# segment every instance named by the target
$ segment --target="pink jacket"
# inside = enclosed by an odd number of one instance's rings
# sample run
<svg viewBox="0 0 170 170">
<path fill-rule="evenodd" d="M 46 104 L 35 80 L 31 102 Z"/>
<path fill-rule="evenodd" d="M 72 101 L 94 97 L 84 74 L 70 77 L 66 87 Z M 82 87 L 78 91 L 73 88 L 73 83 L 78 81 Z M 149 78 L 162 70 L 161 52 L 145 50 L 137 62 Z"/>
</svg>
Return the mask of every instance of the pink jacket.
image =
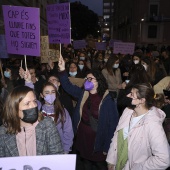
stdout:
<svg viewBox="0 0 170 170">
<path fill-rule="evenodd" d="M 164 170 L 168 167 L 170 166 L 170 148 L 163 128 L 162 125 L 163 122 L 165 117 L 165 113 L 161 110 L 155 107 L 152 107 L 146 115 L 133 127 L 129 133 L 128 138 L 128 160 L 123 170 L 159 170 Z M 106 161 L 111 164 L 112 164 L 116 165 L 117 157 L 117 138 L 118 132 L 119 130 L 128 126 L 133 112 L 133 110 L 126 108 L 123 113 L 123 114 L 120 119 L 110 146 Z"/>
</svg>

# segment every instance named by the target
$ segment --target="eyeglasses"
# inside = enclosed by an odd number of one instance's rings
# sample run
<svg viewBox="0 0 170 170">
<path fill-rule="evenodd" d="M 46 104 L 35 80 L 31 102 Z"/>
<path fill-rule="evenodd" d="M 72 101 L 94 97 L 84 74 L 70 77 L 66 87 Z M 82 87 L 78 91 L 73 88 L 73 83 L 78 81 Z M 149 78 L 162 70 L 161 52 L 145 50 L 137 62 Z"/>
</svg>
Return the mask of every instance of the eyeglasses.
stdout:
<svg viewBox="0 0 170 170">
<path fill-rule="evenodd" d="M 85 80 L 92 81 L 92 79 L 97 80 L 94 78 L 90 77 L 86 77 Z"/>
</svg>

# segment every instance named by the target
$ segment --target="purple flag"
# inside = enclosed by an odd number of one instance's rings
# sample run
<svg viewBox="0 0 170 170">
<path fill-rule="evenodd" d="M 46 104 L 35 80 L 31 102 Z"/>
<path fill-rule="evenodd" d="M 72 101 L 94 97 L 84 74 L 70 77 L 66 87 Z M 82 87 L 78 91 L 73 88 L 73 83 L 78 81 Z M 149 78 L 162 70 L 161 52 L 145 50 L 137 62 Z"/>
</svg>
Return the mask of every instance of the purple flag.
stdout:
<svg viewBox="0 0 170 170">
<path fill-rule="evenodd" d="M 39 8 L 26 7 L 16 6 L 11 6 L 3 5 L 3 11 L 5 27 L 5 34 L 7 45 L 7 49 L 8 53 L 13 54 L 29 55 L 34 56 L 40 56 L 40 23 L 39 12 Z"/>
<path fill-rule="evenodd" d="M 59 4 L 47 5 L 47 16 L 48 30 L 49 42 L 55 44 L 59 44 L 61 43 L 66 44 L 70 44 L 71 40 L 70 17 L 70 4 L 68 3 L 63 3 Z"/>
<path fill-rule="evenodd" d="M 0 35 L 0 58 L 9 58 L 7 51 L 6 43 L 5 36 L 6 35 Z"/>
</svg>

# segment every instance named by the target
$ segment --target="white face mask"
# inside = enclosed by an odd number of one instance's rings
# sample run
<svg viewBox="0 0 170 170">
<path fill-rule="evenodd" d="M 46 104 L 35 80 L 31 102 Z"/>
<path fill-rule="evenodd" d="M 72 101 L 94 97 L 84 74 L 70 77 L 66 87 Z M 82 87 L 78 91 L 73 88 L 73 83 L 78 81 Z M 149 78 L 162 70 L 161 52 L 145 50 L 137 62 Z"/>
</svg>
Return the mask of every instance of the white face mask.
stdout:
<svg viewBox="0 0 170 170">
<path fill-rule="evenodd" d="M 72 77 L 76 76 L 77 72 L 78 71 L 74 72 L 69 72 L 70 76 Z"/>
<path fill-rule="evenodd" d="M 147 68 L 148 68 L 144 63 L 143 66 L 147 72 Z"/>
<path fill-rule="evenodd" d="M 119 64 L 115 64 L 114 63 L 113 68 L 118 68 L 119 66 Z"/>
<path fill-rule="evenodd" d="M 139 60 L 133 60 L 133 61 L 135 64 L 139 64 Z"/>
<path fill-rule="evenodd" d="M 80 60 L 85 60 L 85 57 L 80 57 Z"/>
<path fill-rule="evenodd" d="M 78 65 L 81 71 L 84 67 L 84 65 Z"/>
<path fill-rule="evenodd" d="M 107 57 L 105 60 L 104 58 L 104 62 L 107 62 L 108 61 Z"/>
</svg>

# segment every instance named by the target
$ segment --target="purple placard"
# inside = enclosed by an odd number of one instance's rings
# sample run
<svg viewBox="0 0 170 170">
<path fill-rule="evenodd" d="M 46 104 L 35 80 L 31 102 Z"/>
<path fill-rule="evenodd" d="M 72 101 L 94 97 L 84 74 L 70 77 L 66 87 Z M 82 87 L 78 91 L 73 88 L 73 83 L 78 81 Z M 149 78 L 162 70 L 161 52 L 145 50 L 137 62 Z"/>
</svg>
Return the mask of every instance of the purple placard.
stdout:
<svg viewBox="0 0 170 170">
<path fill-rule="evenodd" d="M 59 4 L 47 5 L 47 16 L 48 30 L 49 42 L 53 44 L 59 44 L 61 43 L 66 44 L 70 44 L 71 42 L 71 37 L 70 14 L 70 3 L 63 3 Z"/>
<path fill-rule="evenodd" d="M 5 39 L 5 35 L 0 35 L 0 58 L 9 58 L 7 51 L 6 40 Z"/>
<path fill-rule="evenodd" d="M 106 50 L 106 43 L 104 42 L 96 42 L 95 45 L 96 45 L 96 49 L 99 50 Z"/>
<path fill-rule="evenodd" d="M 74 49 L 81 49 L 86 48 L 86 46 L 87 44 L 85 40 L 75 40 L 74 42 L 73 40 L 73 45 Z"/>
<path fill-rule="evenodd" d="M 134 52 L 135 47 L 135 43 L 131 43 L 119 42 L 114 42 L 114 48 L 113 53 L 116 54 L 120 53 L 121 54 L 131 54 L 131 56 Z"/>
<path fill-rule="evenodd" d="M 114 46 L 114 42 L 123 42 L 121 40 L 111 39 L 109 42 L 109 47 L 113 47 Z"/>
<path fill-rule="evenodd" d="M 7 45 L 7 49 L 8 53 L 13 54 L 29 55 L 34 56 L 40 56 L 40 23 L 39 12 L 39 8 L 26 7 L 16 6 L 9 6 L 3 5 L 3 11 L 5 27 L 5 34 Z"/>
</svg>

